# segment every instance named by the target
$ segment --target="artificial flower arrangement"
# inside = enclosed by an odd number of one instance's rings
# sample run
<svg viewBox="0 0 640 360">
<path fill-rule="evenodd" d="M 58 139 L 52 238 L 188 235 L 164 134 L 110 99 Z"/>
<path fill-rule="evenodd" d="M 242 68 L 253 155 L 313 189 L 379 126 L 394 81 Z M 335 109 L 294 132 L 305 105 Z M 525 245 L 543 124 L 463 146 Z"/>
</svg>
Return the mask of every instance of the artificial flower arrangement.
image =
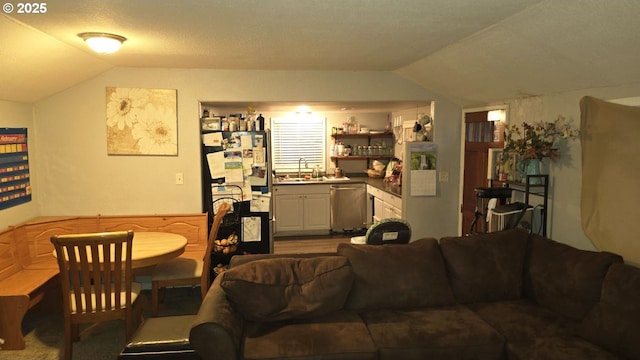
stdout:
<svg viewBox="0 0 640 360">
<path fill-rule="evenodd" d="M 542 160 L 549 157 L 553 162 L 560 157 L 560 149 L 557 147 L 560 141 L 574 139 L 579 136 L 579 130 L 573 129 L 563 116 L 560 115 L 555 121 L 550 122 L 522 123 L 522 128 L 514 124 L 506 126 L 504 134 L 504 145 L 503 161 L 507 160 L 513 154 L 517 154 L 520 160 L 535 159 Z"/>
<path fill-rule="evenodd" d="M 558 146 L 561 141 L 576 139 L 580 132 L 572 127 L 561 114 L 557 119 L 551 122 L 522 123 L 522 128 L 514 124 L 505 127 L 504 136 L 504 149 L 498 171 L 500 180 L 523 181 L 527 174 L 532 175 L 540 174 L 540 163 L 543 159 L 548 158 L 555 162 L 561 156 Z M 537 177 L 530 180 L 532 184 L 541 184 L 542 180 Z"/>
</svg>

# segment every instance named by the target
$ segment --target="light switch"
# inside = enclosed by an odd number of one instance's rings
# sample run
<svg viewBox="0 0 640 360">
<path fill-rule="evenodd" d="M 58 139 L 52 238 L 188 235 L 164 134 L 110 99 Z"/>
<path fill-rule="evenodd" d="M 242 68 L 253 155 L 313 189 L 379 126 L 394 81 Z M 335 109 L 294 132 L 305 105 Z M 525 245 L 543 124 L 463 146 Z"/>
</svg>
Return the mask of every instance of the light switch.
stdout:
<svg viewBox="0 0 640 360">
<path fill-rule="evenodd" d="M 449 173 L 445 171 L 441 171 L 440 173 L 439 171 L 439 181 L 442 182 L 448 182 L 449 178 Z"/>
<path fill-rule="evenodd" d="M 184 184 L 184 180 L 183 173 L 176 173 L 175 178 L 175 183 L 178 185 L 182 185 Z"/>
</svg>

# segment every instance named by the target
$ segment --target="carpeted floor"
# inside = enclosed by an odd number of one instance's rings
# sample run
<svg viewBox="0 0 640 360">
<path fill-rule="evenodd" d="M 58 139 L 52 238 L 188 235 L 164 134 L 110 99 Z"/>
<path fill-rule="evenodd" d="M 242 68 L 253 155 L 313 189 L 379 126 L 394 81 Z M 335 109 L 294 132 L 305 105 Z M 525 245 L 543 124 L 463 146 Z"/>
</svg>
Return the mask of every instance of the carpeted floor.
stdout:
<svg viewBox="0 0 640 360">
<path fill-rule="evenodd" d="M 0 351 L 0 360 L 61 360 L 64 341 L 63 317 L 61 313 L 47 313 L 39 311 L 29 311 L 23 322 L 23 333 L 25 334 L 26 350 L 6 350 Z M 98 324 L 87 331 L 82 332 L 81 340 L 73 344 L 73 360 L 116 360 L 119 353 L 124 346 L 125 338 L 125 327 L 123 319 Z M 195 314 L 199 308 L 201 299 L 200 288 L 184 288 L 167 288 L 164 303 L 160 306 L 159 316 L 186 314 Z M 151 317 L 149 306 L 145 306 L 144 317 Z M 150 304 L 150 293 L 146 291 L 142 295 L 147 297 L 147 304 Z"/>
</svg>

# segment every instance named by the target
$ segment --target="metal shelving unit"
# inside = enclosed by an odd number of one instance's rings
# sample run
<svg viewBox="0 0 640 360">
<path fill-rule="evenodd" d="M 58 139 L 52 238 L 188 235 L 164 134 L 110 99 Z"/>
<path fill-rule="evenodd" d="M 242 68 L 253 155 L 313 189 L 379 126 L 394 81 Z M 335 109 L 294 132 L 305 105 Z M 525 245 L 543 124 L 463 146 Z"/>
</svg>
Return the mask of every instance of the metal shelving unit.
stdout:
<svg viewBox="0 0 640 360">
<path fill-rule="evenodd" d="M 547 226 L 549 191 L 549 175 L 526 175 L 524 183 L 520 182 L 507 182 L 506 185 L 515 191 L 519 192 L 524 194 L 524 203 L 528 206 L 540 207 L 541 217 L 541 235 L 546 237 L 547 233 Z M 542 197 L 542 204 L 537 204 L 535 205 L 531 204 L 531 195 Z"/>
</svg>

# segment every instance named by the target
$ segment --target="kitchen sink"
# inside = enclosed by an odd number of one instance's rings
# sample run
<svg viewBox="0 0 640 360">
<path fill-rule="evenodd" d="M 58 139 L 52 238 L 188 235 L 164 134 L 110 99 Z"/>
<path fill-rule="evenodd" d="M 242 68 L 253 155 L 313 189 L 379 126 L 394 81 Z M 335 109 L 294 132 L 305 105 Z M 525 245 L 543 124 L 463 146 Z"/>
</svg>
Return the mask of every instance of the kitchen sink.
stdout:
<svg viewBox="0 0 640 360">
<path fill-rule="evenodd" d="M 312 178 L 288 177 L 281 177 L 276 180 L 275 183 L 290 183 L 311 183 L 332 182 L 345 182 L 351 179 L 345 176 L 338 178 L 333 177 L 335 176 L 324 176 L 321 178 Z"/>
<path fill-rule="evenodd" d="M 323 176 L 323 180 L 328 181 L 348 181 L 351 179 L 347 177 L 345 176 L 344 176 L 337 178 L 334 176 Z"/>
<path fill-rule="evenodd" d="M 305 178 L 294 177 L 291 177 L 287 178 L 279 178 L 277 182 L 278 183 L 316 183 L 324 181 L 322 180 L 324 179 L 318 178 L 314 179 L 314 178 L 305 179 Z"/>
</svg>

